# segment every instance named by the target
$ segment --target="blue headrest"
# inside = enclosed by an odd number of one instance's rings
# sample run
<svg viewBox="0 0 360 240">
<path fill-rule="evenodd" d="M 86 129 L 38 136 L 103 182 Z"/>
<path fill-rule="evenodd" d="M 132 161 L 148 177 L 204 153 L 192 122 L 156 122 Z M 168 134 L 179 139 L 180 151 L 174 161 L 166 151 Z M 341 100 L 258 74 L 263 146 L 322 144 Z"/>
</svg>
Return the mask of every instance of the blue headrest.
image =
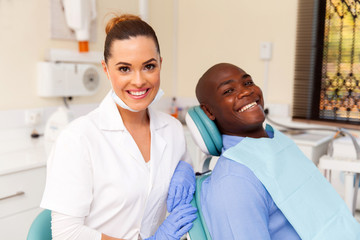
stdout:
<svg viewBox="0 0 360 240">
<path fill-rule="evenodd" d="M 208 155 L 220 156 L 222 148 L 222 139 L 221 134 L 213 121 L 209 119 L 202 109 L 198 106 L 194 106 L 189 109 L 186 115 L 185 120 L 188 127 L 194 140 L 203 152 Z"/>
</svg>

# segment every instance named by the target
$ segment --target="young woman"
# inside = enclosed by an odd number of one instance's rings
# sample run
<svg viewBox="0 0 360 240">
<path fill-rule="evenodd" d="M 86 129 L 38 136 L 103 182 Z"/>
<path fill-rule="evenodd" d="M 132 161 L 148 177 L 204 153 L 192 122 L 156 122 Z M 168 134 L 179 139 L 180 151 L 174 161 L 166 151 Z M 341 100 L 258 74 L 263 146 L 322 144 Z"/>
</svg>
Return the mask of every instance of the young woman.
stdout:
<svg viewBox="0 0 360 240">
<path fill-rule="evenodd" d="M 189 204 L 195 188 L 195 178 L 191 166 L 184 161 L 189 161 L 182 127 L 179 121 L 167 114 L 152 110 L 149 106 L 161 97 L 160 80 L 161 59 L 159 44 L 154 30 L 137 16 L 128 15 L 112 18 L 107 25 L 104 52 L 103 69 L 111 83 L 112 89 L 96 110 L 72 122 L 60 135 L 53 149 L 48 162 L 47 181 L 41 207 L 52 210 L 52 227 L 53 239 L 133 239 L 178 239 L 190 229 L 195 218 L 196 209 Z M 170 215 L 165 219 L 167 202 Z M 167 198 L 170 181 L 169 197 Z"/>
</svg>

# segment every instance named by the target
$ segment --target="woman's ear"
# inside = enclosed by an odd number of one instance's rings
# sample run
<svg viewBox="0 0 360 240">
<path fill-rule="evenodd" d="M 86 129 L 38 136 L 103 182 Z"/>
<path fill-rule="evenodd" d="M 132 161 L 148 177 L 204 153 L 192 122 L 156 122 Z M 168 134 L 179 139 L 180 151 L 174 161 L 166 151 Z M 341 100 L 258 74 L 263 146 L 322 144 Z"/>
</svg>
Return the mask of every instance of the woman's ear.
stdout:
<svg viewBox="0 0 360 240">
<path fill-rule="evenodd" d="M 200 104 L 200 107 L 205 113 L 208 117 L 210 119 L 213 121 L 215 120 L 215 117 L 212 112 L 208 106 L 204 104 Z"/>
<path fill-rule="evenodd" d="M 110 79 L 108 75 L 107 64 L 106 66 L 105 60 L 102 60 L 101 62 L 103 70 L 106 75 L 108 79 Z"/>
</svg>

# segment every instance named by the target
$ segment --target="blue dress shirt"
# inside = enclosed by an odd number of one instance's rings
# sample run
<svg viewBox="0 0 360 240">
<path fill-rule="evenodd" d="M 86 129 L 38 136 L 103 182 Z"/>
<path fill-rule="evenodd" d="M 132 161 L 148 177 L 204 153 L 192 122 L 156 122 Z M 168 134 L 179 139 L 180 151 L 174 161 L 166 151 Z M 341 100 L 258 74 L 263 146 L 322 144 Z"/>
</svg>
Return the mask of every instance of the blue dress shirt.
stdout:
<svg viewBox="0 0 360 240">
<path fill-rule="evenodd" d="M 243 165 L 227 158 L 220 156 L 217 163 L 210 176 L 203 182 L 201 196 L 202 211 L 211 236 L 213 240 L 230 240 L 234 239 L 239 240 L 243 239 L 250 240 L 265 240 L 269 239 L 278 240 L 296 240 L 300 239 L 297 233 L 277 206 L 268 192 L 263 185 L 250 169 Z M 223 147 L 222 152 L 238 143 L 244 138 L 236 136 L 223 135 Z M 271 138 L 272 136 L 268 133 Z"/>
</svg>

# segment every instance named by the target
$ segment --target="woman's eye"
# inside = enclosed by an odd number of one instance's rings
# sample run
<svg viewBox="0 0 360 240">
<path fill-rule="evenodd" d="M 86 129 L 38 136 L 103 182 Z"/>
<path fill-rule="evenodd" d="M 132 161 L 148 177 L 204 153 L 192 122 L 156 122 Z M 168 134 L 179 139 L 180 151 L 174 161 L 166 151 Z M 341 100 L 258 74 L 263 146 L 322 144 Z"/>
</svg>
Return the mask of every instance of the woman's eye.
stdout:
<svg viewBox="0 0 360 240">
<path fill-rule="evenodd" d="M 155 67 L 155 65 L 153 64 L 147 64 L 145 67 L 145 69 L 150 70 L 154 69 Z"/>
<path fill-rule="evenodd" d="M 130 68 L 128 67 L 119 67 L 119 71 L 125 73 L 130 71 Z"/>
</svg>

